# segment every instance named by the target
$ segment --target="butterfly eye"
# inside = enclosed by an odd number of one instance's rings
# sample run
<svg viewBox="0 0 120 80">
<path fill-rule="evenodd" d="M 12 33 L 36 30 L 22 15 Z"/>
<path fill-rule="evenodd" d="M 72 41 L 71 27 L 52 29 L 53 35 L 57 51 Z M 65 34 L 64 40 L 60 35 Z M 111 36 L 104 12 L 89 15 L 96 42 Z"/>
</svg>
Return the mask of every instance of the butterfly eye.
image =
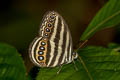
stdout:
<svg viewBox="0 0 120 80">
<path fill-rule="evenodd" d="M 79 55 L 75 52 L 73 52 L 73 56 L 75 60 L 78 56 Z"/>
<path fill-rule="evenodd" d="M 76 55 L 75 51 L 73 54 L 74 58 Z"/>
<path fill-rule="evenodd" d="M 44 58 L 43 56 L 42 56 L 38 56 L 38 58 L 40 61 L 45 59 Z"/>
</svg>

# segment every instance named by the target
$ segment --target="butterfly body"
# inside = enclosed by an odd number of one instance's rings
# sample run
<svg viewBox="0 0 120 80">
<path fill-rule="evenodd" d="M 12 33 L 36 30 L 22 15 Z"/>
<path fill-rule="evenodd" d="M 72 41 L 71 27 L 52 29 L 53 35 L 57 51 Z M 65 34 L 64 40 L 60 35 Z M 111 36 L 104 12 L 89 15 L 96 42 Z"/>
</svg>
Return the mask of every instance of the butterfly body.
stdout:
<svg viewBox="0 0 120 80">
<path fill-rule="evenodd" d="M 34 64 L 38 65 L 36 66 L 45 67 L 54 67 L 59 66 L 65 64 L 67 64 L 71 62 L 76 58 L 77 58 L 77 53 L 74 53 L 73 50 L 72 39 L 68 26 L 62 17 L 63 16 L 60 16 L 57 12 L 53 11 L 50 11 L 46 13 L 43 18 L 42 22 L 40 26 L 39 36 L 35 38 L 30 46 L 29 51 L 30 58 Z"/>
</svg>

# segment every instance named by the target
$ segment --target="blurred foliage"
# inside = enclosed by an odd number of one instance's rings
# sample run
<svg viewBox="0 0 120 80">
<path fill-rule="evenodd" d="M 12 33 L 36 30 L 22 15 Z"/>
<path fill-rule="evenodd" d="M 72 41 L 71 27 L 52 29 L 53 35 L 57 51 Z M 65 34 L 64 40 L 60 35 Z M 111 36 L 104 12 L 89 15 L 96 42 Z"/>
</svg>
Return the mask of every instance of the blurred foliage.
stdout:
<svg viewBox="0 0 120 80">
<path fill-rule="evenodd" d="M 110 0 L 96 15 L 89 25 L 88 26 L 87 28 L 81 37 L 81 40 L 85 40 L 90 38 L 93 34 L 99 30 L 106 28 L 114 27 L 119 24 L 120 24 L 120 6 L 119 8 L 120 4 L 120 0 Z"/>
<path fill-rule="evenodd" d="M 20 55 L 15 48 L 9 45 L 2 43 L 0 43 L 0 80 L 26 80 L 25 72 L 26 74 L 26 72 L 25 68 L 24 63 Z"/>
</svg>

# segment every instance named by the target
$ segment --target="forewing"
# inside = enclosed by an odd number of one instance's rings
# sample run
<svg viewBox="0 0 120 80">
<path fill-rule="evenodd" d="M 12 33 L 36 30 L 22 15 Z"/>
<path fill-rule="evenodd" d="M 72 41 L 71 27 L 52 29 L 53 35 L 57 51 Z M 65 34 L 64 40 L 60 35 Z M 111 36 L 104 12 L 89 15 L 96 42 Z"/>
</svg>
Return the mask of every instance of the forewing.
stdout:
<svg viewBox="0 0 120 80">
<path fill-rule="evenodd" d="M 53 67 L 58 66 L 71 61 L 72 59 L 71 55 L 72 53 L 73 48 L 72 47 L 72 40 L 70 32 L 68 26 L 65 21 L 62 17 L 63 16 L 61 16 L 56 12 L 54 12 L 56 16 L 56 18 L 54 24 L 53 30 L 48 42 L 49 45 L 47 55 L 46 53 L 47 57 L 46 55 L 47 58 L 46 63 L 48 67 Z"/>
</svg>

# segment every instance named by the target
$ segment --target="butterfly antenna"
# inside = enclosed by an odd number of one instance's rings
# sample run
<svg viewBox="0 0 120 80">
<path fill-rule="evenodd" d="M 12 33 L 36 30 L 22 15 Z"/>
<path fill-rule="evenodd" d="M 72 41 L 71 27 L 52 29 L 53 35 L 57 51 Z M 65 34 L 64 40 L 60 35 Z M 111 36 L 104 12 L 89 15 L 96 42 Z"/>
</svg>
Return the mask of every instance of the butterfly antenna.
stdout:
<svg viewBox="0 0 120 80">
<path fill-rule="evenodd" d="M 76 71 L 78 71 L 78 69 L 76 65 L 74 60 L 73 59 L 73 63 Z"/>
<path fill-rule="evenodd" d="M 78 50 L 78 49 L 82 48 L 88 41 L 89 40 L 85 40 L 83 43 L 79 43 L 79 47 L 74 51 L 77 52 Z"/>
</svg>

